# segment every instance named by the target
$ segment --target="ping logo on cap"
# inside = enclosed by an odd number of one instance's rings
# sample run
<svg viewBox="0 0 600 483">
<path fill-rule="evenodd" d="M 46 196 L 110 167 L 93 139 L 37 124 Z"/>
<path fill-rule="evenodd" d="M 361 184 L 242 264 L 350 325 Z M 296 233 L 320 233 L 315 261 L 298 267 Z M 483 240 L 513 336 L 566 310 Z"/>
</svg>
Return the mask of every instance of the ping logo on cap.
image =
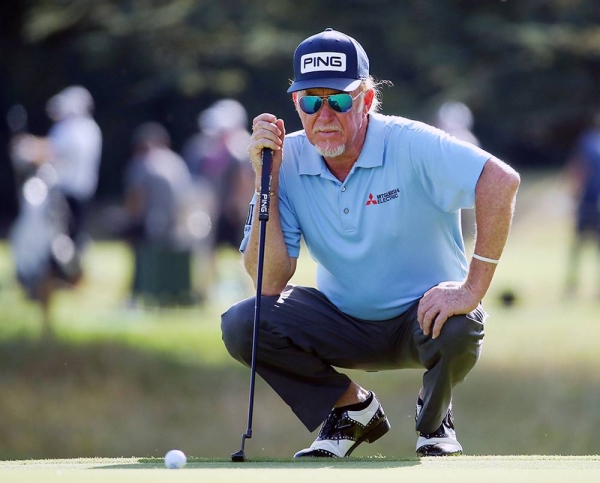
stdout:
<svg viewBox="0 0 600 483">
<path fill-rule="evenodd" d="M 344 72 L 346 69 L 346 54 L 338 52 L 318 52 L 302 55 L 300 61 L 300 71 L 302 74 L 319 71 L 339 71 Z"/>
</svg>

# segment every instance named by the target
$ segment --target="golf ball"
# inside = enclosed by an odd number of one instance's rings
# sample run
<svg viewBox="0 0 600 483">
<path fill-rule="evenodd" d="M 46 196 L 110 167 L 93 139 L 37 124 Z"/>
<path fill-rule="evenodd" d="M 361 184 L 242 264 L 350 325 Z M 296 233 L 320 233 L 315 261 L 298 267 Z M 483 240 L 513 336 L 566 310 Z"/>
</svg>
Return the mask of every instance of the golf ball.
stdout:
<svg viewBox="0 0 600 483">
<path fill-rule="evenodd" d="M 183 452 L 179 450 L 174 449 L 167 452 L 165 456 L 165 464 L 167 468 L 172 469 L 178 469 L 183 468 L 186 464 L 187 460 L 186 456 Z"/>
</svg>

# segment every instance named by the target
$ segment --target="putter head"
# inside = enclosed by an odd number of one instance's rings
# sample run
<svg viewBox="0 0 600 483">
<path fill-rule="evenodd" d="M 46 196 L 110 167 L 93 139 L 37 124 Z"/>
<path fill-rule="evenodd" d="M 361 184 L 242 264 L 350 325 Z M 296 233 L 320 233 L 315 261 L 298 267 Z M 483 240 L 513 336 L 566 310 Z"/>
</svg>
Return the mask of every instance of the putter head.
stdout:
<svg viewBox="0 0 600 483">
<path fill-rule="evenodd" d="M 240 451 L 231 454 L 231 458 L 232 462 L 243 462 L 245 461 L 245 457 L 244 452 L 243 450 L 238 450 Z"/>
</svg>

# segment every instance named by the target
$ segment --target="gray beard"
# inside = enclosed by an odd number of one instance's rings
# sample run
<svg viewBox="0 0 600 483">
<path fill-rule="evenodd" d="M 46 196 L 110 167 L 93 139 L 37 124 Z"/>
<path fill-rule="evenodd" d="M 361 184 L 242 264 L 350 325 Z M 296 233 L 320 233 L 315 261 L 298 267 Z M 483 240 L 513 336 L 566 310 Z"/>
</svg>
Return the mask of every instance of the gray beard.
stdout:
<svg viewBox="0 0 600 483">
<path fill-rule="evenodd" d="M 315 148 L 319 155 L 320 155 L 327 158 L 334 158 L 342 155 L 345 151 L 345 144 L 343 144 L 334 149 L 328 147 L 326 148 L 322 148 L 315 146 Z"/>
</svg>

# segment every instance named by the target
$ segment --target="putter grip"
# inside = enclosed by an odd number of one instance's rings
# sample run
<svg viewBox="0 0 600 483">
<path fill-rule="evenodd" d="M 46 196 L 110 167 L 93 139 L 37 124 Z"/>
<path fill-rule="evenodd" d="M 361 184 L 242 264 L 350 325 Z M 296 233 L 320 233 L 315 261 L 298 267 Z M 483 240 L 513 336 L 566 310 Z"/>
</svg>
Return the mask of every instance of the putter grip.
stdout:
<svg viewBox="0 0 600 483">
<path fill-rule="evenodd" d="M 271 183 L 271 178 L 272 158 L 273 154 L 271 149 L 265 148 L 262 153 L 261 187 L 260 191 L 259 210 L 259 220 L 268 220 L 269 218 L 270 197 Z"/>
</svg>

